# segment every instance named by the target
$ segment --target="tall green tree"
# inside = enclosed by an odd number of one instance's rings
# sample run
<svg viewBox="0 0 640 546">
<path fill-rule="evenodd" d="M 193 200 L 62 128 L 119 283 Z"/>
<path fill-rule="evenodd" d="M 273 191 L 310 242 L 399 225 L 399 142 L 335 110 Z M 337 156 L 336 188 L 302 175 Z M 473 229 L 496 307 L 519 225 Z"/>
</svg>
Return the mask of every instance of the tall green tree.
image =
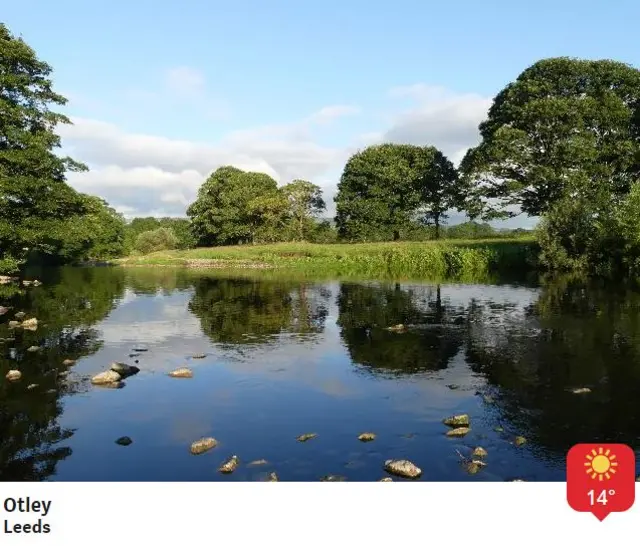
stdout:
<svg viewBox="0 0 640 546">
<path fill-rule="evenodd" d="M 403 234 L 415 230 L 416 220 L 435 222 L 438 229 L 446 211 L 452 206 L 461 205 L 456 172 L 449 160 L 434 147 L 387 143 L 369 147 L 355 154 L 348 160 L 342 175 L 335 200 L 337 212 L 335 221 L 341 238 L 352 240 L 399 240 Z"/>
<path fill-rule="evenodd" d="M 378 240 L 399 239 L 403 230 L 407 229 L 413 221 L 412 216 L 420 202 L 420 196 L 415 184 L 416 177 L 411 163 L 413 147 L 408 145 L 390 144 L 382 144 L 368 147 L 352 156 L 347 162 L 340 180 L 335 200 L 336 206 L 336 223 L 340 237 L 349 240 Z"/>
<path fill-rule="evenodd" d="M 52 89 L 51 66 L 38 59 L 34 50 L 20 38 L 14 36 L 4 24 L 0 23 L 0 264 L 19 264 L 25 257 L 26 249 L 35 249 L 46 253 L 59 246 L 59 240 L 65 236 L 61 226 L 66 219 L 85 213 L 85 203 L 81 196 L 66 183 L 66 171 L 86 171 L 86 166 L 68 157 L 60 157 L 54 151 L 60 147 L 60 138 L 55 132 L 56 125 L 71 123 L 67 117 L 52 110 L 51 106 L 62 106 L 68 101 Z"/>
<path fill-rule="evenodd" d="M 320 187 L 308 181 L 297 179 L 282 187 L 282 191 L 286 197 L 289 203 L 289 208 L 292 221 L 298 240 L 303 241 L 308 239 L 310 233 L 315 226 L 315 218 L 326 209 L 326 205 L 322 196 L 322 191 Z"/>
<path fill-rule="evenodd" d="M 451 161 L 440 151 L 434 147 L 429 146 L 419 148 L 414 150 L 415 155 L 414 166 L 417 176 L 417 187 L 420 194 L 420 204 L 418 212 L 420 220 L 427 225 L 433 224 L 435 228 L 435 238 L 440 239 L 440 228 L 443 221 L 447 219 L 447 211 L 452 209 L 463 210 L 466 202 L 466 194 L 461 186 L 457 172 Z"/>
<path fill-rule="evenodd" d="M 191 218 L 193 231 L 200 245 L 206 246 L 221 245 L 229 245 L 255 242 L 261 228 L 273 220 L 273 198 L 277 201 L 280 194 L 276 181 L 267 174 L 254 172 L 246 172 L 231 166 L 223 166 L 212 173 L 199 190 L 196 201 L 189 206 L 186 214 Z"/>
<path fill-rule="evenodd" d="M 481 144 L 468 151 L 461 165 L 465 177 L 473 185 L 476 204 L 475 214 L 488 218 L 515 216 L 520 211 L 533 216 L 545 215 L 558 200 L 581 197 L 602 208 L 628 193 L 631 185 L 640 176 L 640 71 L 623 63 L 607 60 L 583 60 L 567 58 L 552 58 L 539 61 L 524 71 L 495 97 L 487 118 L 480 126 Z"/>
</svg>

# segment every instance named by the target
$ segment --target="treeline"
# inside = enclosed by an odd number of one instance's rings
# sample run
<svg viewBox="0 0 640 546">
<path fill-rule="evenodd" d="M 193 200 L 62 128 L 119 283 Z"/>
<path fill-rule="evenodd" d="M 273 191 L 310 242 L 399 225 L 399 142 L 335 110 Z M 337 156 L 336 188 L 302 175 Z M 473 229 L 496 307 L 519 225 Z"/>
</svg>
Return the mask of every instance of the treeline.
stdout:
<svg viewBox="0 0 640 546">
<path fill-rule="evenodd" d="M 536 234 L 540 247 L 540 263 L 550 270 L 570 270 L 601 274 L 637 274 L 640 267 L 640 71 L 625 64 L 607 60 L 546 59 L 533 64 L 495 96 L 486 120 L 480 124 L 481 143 L 468 151 L 458 168 L 436 147 L 383 143 L 357 152 L 346 162 L 335 197 L 336 215 L 332 221 L 323 217 L 327 207 L 320 188 L 307 180 L 293 180 L 280 187 L 268 174 L 243 171 L 232 166 L 221 166 L 205 180 L 184 219 L 135 219 L 129 223 L 98 197 L 78 193 L 66 183 L 66 172 L 87 170 L 87 166 L 54 153 L 61 144 L 54 127 L 69 120 L 51 109 L 66 103 L 66 99 L 52 91 L 51 67 L 38 59 L 33 49 L 0 25 L 0 271 L 13 271 L 29 259 L 52 263 L 65 263 L 91 259 L 107 259 L 135 252 L 145 253 L 163 249 L 294 241 L 322 243 L 421 240 L 449 237 L 490 237 L 506 234 L 492 229 L 486 222 L 522 214 L 541 218 Z M 473 221 L 457 226 L 446 227 L 448 210 L 463 213 Z"/>
</svg>

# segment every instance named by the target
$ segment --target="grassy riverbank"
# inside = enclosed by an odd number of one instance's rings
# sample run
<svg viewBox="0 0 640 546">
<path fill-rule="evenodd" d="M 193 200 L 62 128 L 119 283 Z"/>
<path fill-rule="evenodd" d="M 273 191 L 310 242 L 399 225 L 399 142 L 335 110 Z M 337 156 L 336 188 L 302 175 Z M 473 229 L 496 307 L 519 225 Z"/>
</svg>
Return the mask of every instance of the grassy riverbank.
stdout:
<svg viewBox="0 0 640 546">
<path fill-rule="evenodd" d="M 527 272 L 535 268 L 536 244 L 533 239 L 515 239 L 473 240 L 456 240 L 420 242 L 335 244 L 282 243 L 278 244 L 204 248 L 178 251 L 166 251 L 114 260 L 115 264 L 125 266 L 170 266 L 200 268 L 240 269 L 274 269 L 321 275 L 349 276 L 360 275 L 375 277 L 409 277 L 426 278 L 443 277 L 464 279 L 495 273 Z"/>
</svg>

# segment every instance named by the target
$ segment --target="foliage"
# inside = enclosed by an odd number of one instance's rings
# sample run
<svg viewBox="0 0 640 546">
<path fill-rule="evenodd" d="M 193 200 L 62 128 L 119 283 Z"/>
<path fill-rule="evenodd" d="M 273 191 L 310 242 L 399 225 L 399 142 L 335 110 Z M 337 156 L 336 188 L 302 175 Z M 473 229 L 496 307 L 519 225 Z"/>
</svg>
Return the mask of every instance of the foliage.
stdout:
<svg viewBox="0 0 640 546">
<path fill-rule="evenodd" d="M 171 250 L 176 248 L 178 244 L 178 239 L 170 228 L 161 227 L 150 231 L 146 231 L 139 234 L 135 241 L 135 250 L 143 254 L 148 254 L 152 252 L 156 252 L 166 250 Z"/>
<path fill-rule="evenodd" d="M 66 171 L 83 171 L 87 167 L 67 157 L 61 157 L 54 152 L 60 145 L 60 137 L 54 132 L 57 124 L 70 124 L 70 119 L 51 110 L 51 105 L 62 106 L 68 101 L 52 90 L 51 67 L 37 58 L 36 53 L 20 38 L 14 37 L 5 25 L 0 23 L 0 117 L 2 121 L 0 128 L 0 262 L 8 265 L 25 260 L 27 249 L 46 254 L 54 252 L 63 245 L 68 223 L 86 212 L 84 199 L 65 182 Z"/>
<path fill-rule="evenodd" d="M 252 243 L 261 238 L 268 239 L 283 221 L 286 209 L 278 210 L 284 203 L 275 180 L 265 173 L 246 172 L 232 166 L 223 166 L 212 173 L 199 190 L 197 200 L 188 207 L 187 214 L 191 219 L 194 234 L 199 244 L 204 246 Z"/>
<path fill-rule="evenodd" d="M 298 241 L 303 241 L 308 239 L 315 226 L 313 219 L 327 208 L 322 195 L 322 191 L 320 187 L 304 180 L 295 180 L 290 183 L 282 187 L 282 191 L 286 197 L 289 203 L 289 211 L 296 235 Z"/>
<path fill-rule="evenodd" d="M 420 147 L 411 145 L 386 143 L 369 147 L 355 154 L 348 160 L 340 180 L 336 197 L 336 219 L 339 235 L 342 239 L 358 241 L 400 240 L 402 236 L 415 227 L 415 219 L 422 213 L 422 219 L 433 218 L 438 224 L 444 213 L 443 209 L 459 204 L 455 172 L 451 164 L 439 151 L 432 147 Z"/>
<path fill-rule="evenodd" d="M 513 206 L 534 217 L 546 214 L 562 199 L 584 198 L 604 208 L 626 194 L 640 173 L 640 71 L 622 63 L 606 60 L 593 61 L 564 58 L 553 58 L 539 61 L 527 69 L 495 97 L 487 118 L 480 126 L 482 141 L 477 147 L 469 150 L 460 167 L 474 189 L 468 200 L 476 206 L 472 214 L 487 218 L 514 215 Z"/>
<path fill-rule="evenodd" d="M 196 240 L 192 232 L 190 219 L 186 218 L 181 218 L 165 217 L 161 218 L 151 217 L 135 217 L 125 225 L 125 254 L 129 254 L 134 248 L 137 237 L 142 233 L 148 231 L 152 231 L 159 228 L 167 228 L 171 230 L 177 239 L 177 244 L 175 248 L 182 249 L 194 248 L 196 245 Z"/>
</svg>

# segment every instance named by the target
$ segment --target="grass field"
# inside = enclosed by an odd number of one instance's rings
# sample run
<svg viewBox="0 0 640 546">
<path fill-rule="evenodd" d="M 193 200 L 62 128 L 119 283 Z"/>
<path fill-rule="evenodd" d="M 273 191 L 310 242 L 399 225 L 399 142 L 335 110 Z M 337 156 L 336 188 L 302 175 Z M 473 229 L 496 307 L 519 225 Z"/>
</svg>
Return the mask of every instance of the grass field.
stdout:
<svg viewBox="0 0 640 546">
<path fill-rule="evenodd" d="M 197 268 L 240 269 L 260 269 L 279 270 L 319 276 L 352 276 L 378 278 L 431 278 L 474 279 L 494 273 L 509 274 L 529 272 L 535 269 L 537 246 L 532 238 L 513 239 L 453 240 L 418 242 L 339 244 L 284 243 L 262 245 L 247 245 L 158 252 L 141 256 L 132 256 L 113 261 L 116 265 L 129 266 L 171 266 Z"/>
</svg>

